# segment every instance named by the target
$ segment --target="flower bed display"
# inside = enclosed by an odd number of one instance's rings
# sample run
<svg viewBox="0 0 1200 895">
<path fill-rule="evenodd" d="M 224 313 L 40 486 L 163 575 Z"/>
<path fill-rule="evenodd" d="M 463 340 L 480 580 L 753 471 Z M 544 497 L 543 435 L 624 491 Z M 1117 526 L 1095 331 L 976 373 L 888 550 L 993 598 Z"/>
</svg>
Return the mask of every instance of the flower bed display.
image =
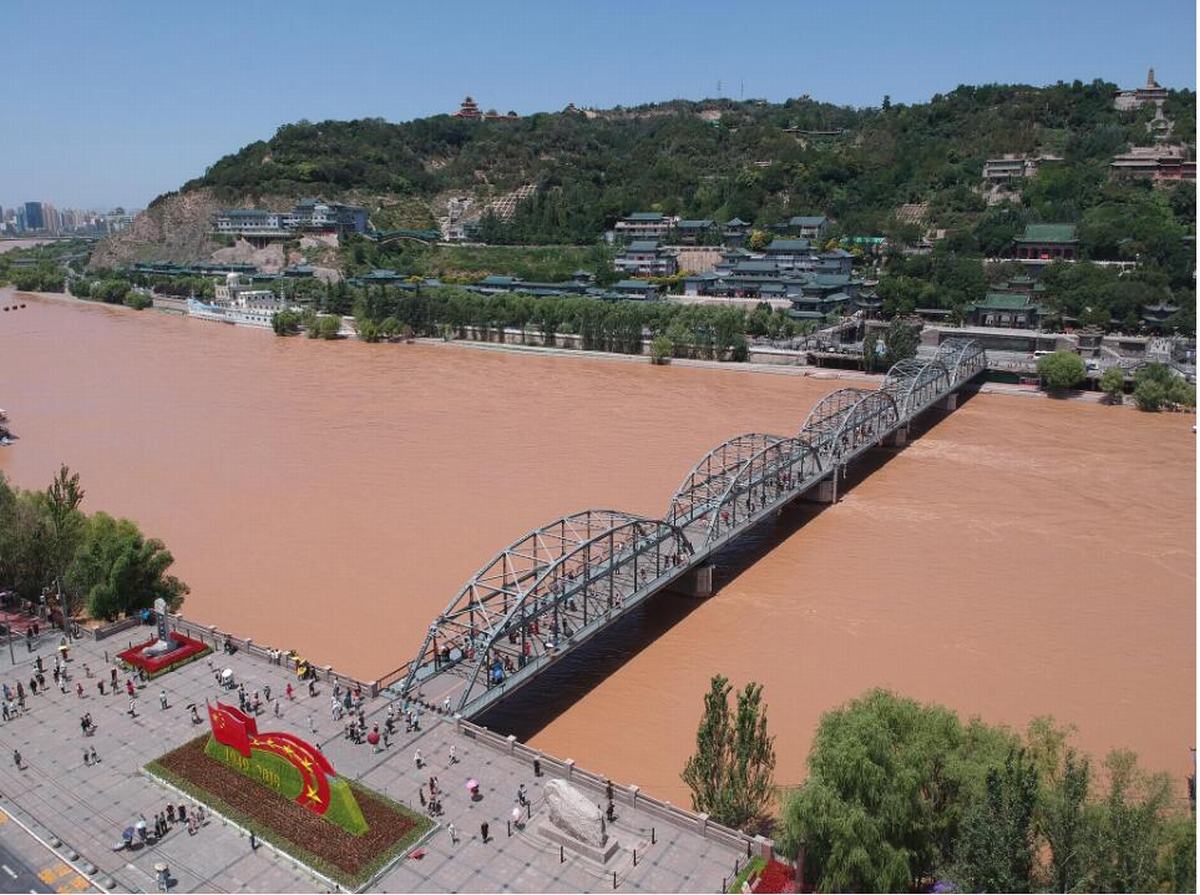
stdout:
<svg viewBox="0 0 1200 895">
<path fill-rule="evenodd" d="M 788 865 L 773 859 L 766 864 L 753 887 L 755 894 L 764 893 L 793 893 L 797 891 L 794 875 L 794 869 Z"/>
<path fill-rule="evenodd" d="M 314 870 L 352 889 L 360 888 L 423 836 L 431 826 L 431 821 L 354 782 L 349 784 L 369 828 L 358 836 L 337 827 L 283 795 L 255 785 L 247 785 L 246 777 L 206 754 L 205 747 L 210 737 L 206 733 L 147 765 L 145 770 L 182 790 Z"/>
<path fill-rule="evenodd" d="M 144 670 L 149 678 L 153 678 L 210 653 L 212 648 L 202 642 L 177 632 L 171 632 L 170 638 L 182 646 L 164 655 L 150 658 L 141 655 L 141 651 L 157 642 L 157 635 L 145 641 L 117 654 L 119 659 L 129 665 Z"/>
</svg>

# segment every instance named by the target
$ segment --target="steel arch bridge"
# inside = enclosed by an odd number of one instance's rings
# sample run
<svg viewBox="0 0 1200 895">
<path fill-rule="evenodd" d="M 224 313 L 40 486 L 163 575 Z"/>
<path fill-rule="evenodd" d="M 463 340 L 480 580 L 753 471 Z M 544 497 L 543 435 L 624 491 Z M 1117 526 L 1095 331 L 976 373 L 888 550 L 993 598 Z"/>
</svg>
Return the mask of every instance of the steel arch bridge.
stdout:
<svg viewBox="0 0 1200 895">
<path fill-rule="evenodd" d="M 686 474 L 661 520 L 613 510 L 587 510 L 562 517 L 531 531 L 494 556 L 459 591 L 430 626 L 415 660 L 379 681 L 398 695 L 446 705 L 467 717 L 477 715 L 524 684 L 648 598 L 711 565 L 712 554 L 795 499 L 827 483 L 835 500 L 838 474 L 857 457 L 907 429 L 915 417 L 948 398 L 986 369 L 986 351 L 972 340 L 948 340 L 929 357 L 905 359 L 892 366 L 879 389 L 839 388 L 814 405 L 795 436 L 749 433 L 736 436 L 713 448 Z"/>
</svg>

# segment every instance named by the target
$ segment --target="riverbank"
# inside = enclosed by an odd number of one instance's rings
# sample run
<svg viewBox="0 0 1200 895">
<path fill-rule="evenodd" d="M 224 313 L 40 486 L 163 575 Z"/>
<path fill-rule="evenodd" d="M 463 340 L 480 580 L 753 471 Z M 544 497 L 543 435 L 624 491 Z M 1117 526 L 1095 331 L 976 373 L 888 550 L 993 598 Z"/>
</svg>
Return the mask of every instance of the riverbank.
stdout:
<svg viewBox="0 0 1200 895">
<path fill-rule="evenodd" d="M 803 353 L 763 346 L 751 346 L 751 360 L 736 362 L 683 358 L 672 358 L 667 366 L 733 372 L 748 372 L 812 378 L 818 380 L 847 380 L 865 383 L 868 388 L 877 388 L 885 377 L 886 371 L 875 373 L 813 365 L 802 361 Z M 448 347 L 637 364 L 649 364 L 649 354 L 636 355 L 507 341 L 498 342 L 469 339 L 444 339 L 433 337 L 414 338 L 411 343 L 434 347 Z M 1106 395 L 1102 392 L 1074 390 L 1064 394 L 1050 395 L 1040 387 L 998 382 L 981 382 L 979 393 L 1026 397 L 1051 398 L 1057 401 L 1081 401 L 1106 405 Z M 186 300 L 155 297 L 155 310 L 187 316 Z M 66 293 L 15 293 L 51 300 L 82 301 Z M 343 327 L 342 339 L 358 341 L 352 328 Z M 521 337 L 518 330 L 505 330 L 505 339 Z M 262 333 L 263 326 L 242 326 Z M 528 332 L 529 339 L 541 338 L 536 333 Z M 755 355 L 771 359 L 754 361 Z M 1127 400 L 1122 406 L 1133 407 L 1132 402 Z M 0 288 L 0 295 L 13 290 Z M 394 347 L 396 343 L 377 343 Z"/>
</svg>

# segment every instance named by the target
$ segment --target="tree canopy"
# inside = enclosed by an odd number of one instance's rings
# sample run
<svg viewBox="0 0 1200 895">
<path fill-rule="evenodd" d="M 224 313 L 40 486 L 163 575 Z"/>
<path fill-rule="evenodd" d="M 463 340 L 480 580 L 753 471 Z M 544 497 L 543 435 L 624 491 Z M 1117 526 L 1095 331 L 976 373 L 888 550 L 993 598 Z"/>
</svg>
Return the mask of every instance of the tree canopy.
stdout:
<svg viewBox="0 0 1200 895">
<path fill-rule="evenodd" d="M 1142 771 L 1131 752 L 1115 751 L 1104 760 L 1108 791 L 1096 790 L 1089 760 L 1070 745 L 1072 731 L 1042 717 L 1031 722 L 1025 736 L 974 719 L 964 725 L 953 711 L 875 690 L 824 714 L 809 754 L 809 779 L 785 797 L 776 837 L 785 854 L 804 852 L 806 883 L 824 891 L 928 891 L 939 880 L 959 891 L 1000 892 L 1053 891 L 1195 891 L 1195 819 L 1171 806 L 1173 789 L 1167 776 Z"/>
</svg>

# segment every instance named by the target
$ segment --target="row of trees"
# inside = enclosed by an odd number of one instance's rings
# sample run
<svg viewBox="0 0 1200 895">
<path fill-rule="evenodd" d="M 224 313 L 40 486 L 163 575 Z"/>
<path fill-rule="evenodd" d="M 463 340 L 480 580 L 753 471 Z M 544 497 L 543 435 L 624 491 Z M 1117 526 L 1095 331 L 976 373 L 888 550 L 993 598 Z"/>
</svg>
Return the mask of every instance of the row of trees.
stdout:
<svg viewBox="0 0 1200 895">
<path fill-rule="evenodd" d="M 159 539 L 145 537 L 134 522 L 99 512 L 87 516 L 80 507 L 85 493 L 77 476 L 64 465 L 46 490 L 25 490 L 11 486 L 0 472 L 0 585 L 33 602 L 48 588 L 64 596 L 68 613 L 75 614 L 81 606 L 91 618 L 111 620 L 152 605 L 160 597 L 174 609 L 178 608 L 189 588 L 168 572 L 174 558 Z"/>
<path fill-rule="evenodd" d="M 452 334 L 460 338 L 490 339 L 506 327 L 535 332 L 548 345 L 560 334 L 580 335 L 582 349 L 642 354 L 643 340 L 663 336 L 670 340 L 674 356 L 694 356 L 743 361 L 748 353 L 747 335 L 786 338 L 798 332 L 798 326 L 785 314 L 764 305 L 749 309 L 634 301 L 608 301 L 585 297 L 536 297 L 520 294 L 482 295 L 454 287 L 428 288 L 413 292 L 382 286 L 357 291 L 354 307 L 357 328 L 370 340 L 410 334 L 428 336 Z"/>
<path fill-rule="evenodd" d="M 804 854 L 805 881 L 823 891 L 927 891 L 939 880 L 965 892 L 1095 891 L 1102 892 L 1195 891 L 1195 823 L 1166 775 L 1145 773 L 1130 752 L 1113 751 L 1099 767 L 1069 744 L 1071 731 L 1044 717 L 1033 721 L 1024 735 L 974 719 L 964 725 L 953 711 L 875 690 L 823 716 L 810 752 L 808 780 L 785 796 L 775 838 L 788 855 Z"/>
</svg>

